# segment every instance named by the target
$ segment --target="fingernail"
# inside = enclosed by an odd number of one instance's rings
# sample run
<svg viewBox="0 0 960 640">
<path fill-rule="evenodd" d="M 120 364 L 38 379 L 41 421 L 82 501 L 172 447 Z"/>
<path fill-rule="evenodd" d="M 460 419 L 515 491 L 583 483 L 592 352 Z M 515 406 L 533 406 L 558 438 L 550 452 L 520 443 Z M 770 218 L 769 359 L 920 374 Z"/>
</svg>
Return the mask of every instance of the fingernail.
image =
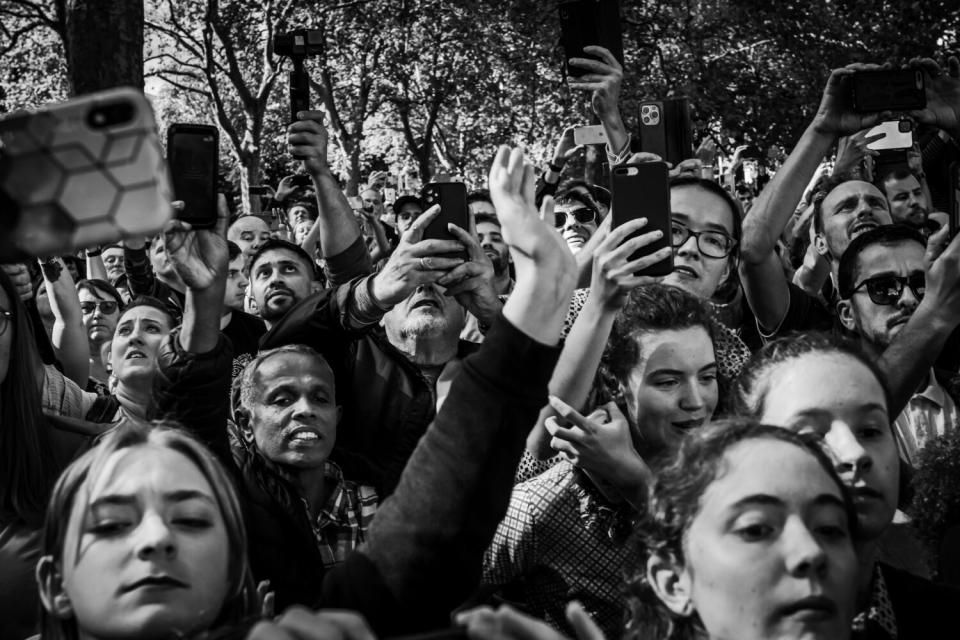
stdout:
<svg viewBox="0 0 960 640">
<path fill-rule="evenodd" d="M 658 238 L 663 236 L 663 232 L 659 230 L 658 230 L 654 232 L 656 236 Z"/>
</svg>

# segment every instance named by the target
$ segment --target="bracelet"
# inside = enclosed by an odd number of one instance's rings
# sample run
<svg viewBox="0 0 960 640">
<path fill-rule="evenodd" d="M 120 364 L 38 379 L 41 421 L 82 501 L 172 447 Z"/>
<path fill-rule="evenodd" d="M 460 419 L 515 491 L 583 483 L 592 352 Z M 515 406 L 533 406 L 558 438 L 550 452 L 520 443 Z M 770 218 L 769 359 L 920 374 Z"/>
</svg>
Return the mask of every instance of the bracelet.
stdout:
<svg viewBox="0 0 960 640">
<path fill-rule="evenodd" d="M 547 167 L 553 172 L 558 174 L 562 173 L 564 167 L 561 165 L 557 165 L 552 162 L 548 162 Z"/>
</svg>

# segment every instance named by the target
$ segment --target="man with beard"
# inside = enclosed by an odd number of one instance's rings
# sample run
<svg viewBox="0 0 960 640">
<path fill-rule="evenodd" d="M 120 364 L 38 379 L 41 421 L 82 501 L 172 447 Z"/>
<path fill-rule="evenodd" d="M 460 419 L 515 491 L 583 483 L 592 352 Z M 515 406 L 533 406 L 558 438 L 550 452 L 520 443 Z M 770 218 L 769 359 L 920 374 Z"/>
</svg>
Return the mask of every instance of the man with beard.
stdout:
<svg viewBox="0 0 960 640">
<path fill-rule="evenodd" d="M 363 484 L 374 485 L 380 497 L 390 495 L 411 451 L 435 415 L 464 356 L 476 349 L 476 344 L 459 340 L 468 310 L 487 326 L 503 306 L 494 288 L 494 269 L 481 247 L 468 232 L 451 225 L 450 229 L 458 240 L 422 240 L 424 229 L 440 213 L 437 205 L 420 215 L 403 234 L 397 247 L 382 270 L 356 281 L 353 300 L 344 301 L 342 324 L 331 325 L 321 306 L 328 295 L 320 291 L 293 308 L 293 302 L 308 286 L 299 272 L 303 267 L 295 263 L 293 251 L 265 246 L 255 260 L 251 278 L 258 304 L 263 300 L 264 317 L 270 329 L 261 344 L 262 350 L 295 343 L 309 344 L 323 354 L 334 369 L 350 429 L 340 436 L 333 457 L 347 476 Z M 466 247 L 469 260 L 442 257 Z"/>
<path fill-rule="evenodd" d="M 473 212 L 474 214 L 477 238 L 484 253 L 493 265 L 494 275 L 494 288 L 497 294 L 504 298 L 512 292 L 514 282 L 510 275 L 510 267 L 512 260 L 507 246 L 502 237 L 501 226 L 495 213 Z M 485 327 L 481 327 L 476 317 L 468 313 L 465 326 L 461 334 L 461 339 L 472 342 L 481 343 L 483 340 Z M 468 206 L 482 208 L 488 205 L 492 210 L 492 205 L 489 201 L 489 196 L 485 196 L 485 200 L 476 199 Z"/>
<path fill-rule="evenodd" d="M 841 299 L 838 305 L 839 319 L 846 329 L 856 334 L 866 351 L 879 358 L 905 326 L 918 307 L 926 292 L 925 243 L 919 232 L 905 225 L 890 225 L 876 228 L 862 234 L 852 241 L 840 260 L 838 278 Z M 893 425 L 901 457 L 912 466 L 916 465 L 919 452 L 930 440 L 957 430 L 960 382 L 956 373 L 932 368 Z"/>
<path fill-rule="evenodd" d="M 900 167 L 893 169 L 881 177 L 880 183 L 888 201 L 893 222 L 905 224 L 919 230 L 923 228 L 926 222 L 930 211 L 927 196 L 919 179 L 908 169 Z"/>
</svg>

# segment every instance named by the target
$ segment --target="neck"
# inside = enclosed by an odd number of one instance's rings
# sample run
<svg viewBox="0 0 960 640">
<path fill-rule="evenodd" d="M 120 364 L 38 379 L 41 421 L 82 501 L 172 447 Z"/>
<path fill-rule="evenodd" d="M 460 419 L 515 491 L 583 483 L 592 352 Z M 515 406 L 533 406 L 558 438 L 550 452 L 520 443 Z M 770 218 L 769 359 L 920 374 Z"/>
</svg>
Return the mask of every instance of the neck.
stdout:
<svg viewBox="0 0 960 640">
<path fill-rule="evenodd" d="M 298 489 L 300 494 L 306 501 L 311 514 L 316 515 L 320 510 L 328 496 L 328 492 L 330 488 L 326 486 L 325 477 L 325 464 L 321 464 L 320 466 L 307 469 L 296 469 L 294 473 L 294 482 Z"/>
<path fill-rule="evenodd" d="M 109 376 L 99 357 L 97 356 L 91 356 L 89 360 L 89 376 L 92 378 L 101 382 L 107 382 Z"/>
<path fill-rule="evenodd" d="M 857 602 L 857 611 L 863 611 L 869 606 L 871 595 L 872 579 L 874 574 L 874 570 L 879 554 L 879 548 L 876 540 L 861 542 L 857 547 L 858 567 Z"/>
<path fill-rule="evenodd" d="M 445 335 L 411 336 L 401 337 L 399 341 L 393 342 L 395 346 L 415 364 L 420 367 L 439 366 L 444 365 L 456 356 L 458 346 L 457 341 L 448 340 Z"/>
<path fill-rule="evenodd" d="M 230 307 L 225 307 L 222 313 L 220 324 L 220 329 L 223 330 L 231 322 L 233 313 L 234 310 Z"/>
<path fill-rule="evenodd" d="M 510 284 L 509 267 L 499 274 L 495 274 L 494 283 L 494 287 L 498 294 L 499 295 L 504 295 L 509 287 Z"/>
<path fill-rule="evenodd" d="M 145 418 L 152 407 L 153 402 L 152 391 L 152 381 L 148 384 L 143 384 L 138 381 L 129 382 L 119 381 L 116 386 L 113 392 L 119 401 L 124 412 L 129 415 L 138 417 Z"/>
</svg>

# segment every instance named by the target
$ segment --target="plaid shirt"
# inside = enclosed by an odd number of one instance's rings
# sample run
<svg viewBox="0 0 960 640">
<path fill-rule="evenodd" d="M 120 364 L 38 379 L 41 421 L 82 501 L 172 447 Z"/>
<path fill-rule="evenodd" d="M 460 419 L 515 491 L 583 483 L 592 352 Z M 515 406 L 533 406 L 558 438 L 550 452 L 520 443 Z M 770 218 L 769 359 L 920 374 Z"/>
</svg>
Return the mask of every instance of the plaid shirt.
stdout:
<svg viewBox="0 0 960 640">
<path fill-rule="evenodd" d="M 365 540 L 366 532 L 378 508 L 378 499 L 374 488 L 344 480 L 342 472 L 336 464 L 328 461 L 325 467 L 325 482 L 334 487 L 329 497 L 315 518 L 309 518 L 323 561 L 324 568 L 329 568 L 340 563 Z M 307 509 L 306 500 L 303 507 Z"/>
<path fill-rule="evenodd" d="M 637 566 L 637 548 L 628 541 L 636 513 L 627 505 L 610 505 L 575 466 L 563 460 L 541 475 L 515 486 L 506 517 L 499 526 L 492 543 L 485 556 L 483 582 L 488 585 L 509 585 L 520 589 L 526 610 L 572 637 L 576 637 L 565 618 L 564 609 L 569 600 L 578 599 L 610 639 L 623 635 L 625 603 L 625 571 Z"/>
</svg>

